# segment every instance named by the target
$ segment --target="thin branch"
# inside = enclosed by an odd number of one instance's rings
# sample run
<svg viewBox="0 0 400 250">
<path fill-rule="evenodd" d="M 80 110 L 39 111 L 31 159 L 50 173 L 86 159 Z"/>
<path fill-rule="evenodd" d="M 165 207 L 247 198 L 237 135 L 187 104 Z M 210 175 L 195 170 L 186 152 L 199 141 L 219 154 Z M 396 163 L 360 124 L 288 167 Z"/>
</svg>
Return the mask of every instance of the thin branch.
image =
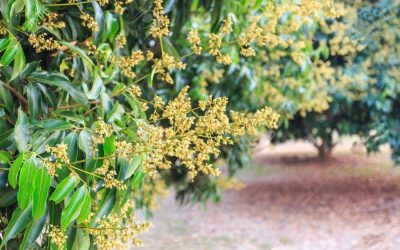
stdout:
<svg viewBox="0 0 400 250">
<path fill-rule="evenodd" d="M 15 96 L 25 105 L 28 105 L 28 102 L 25 97 L 20 94 L 16 89 L 7 83 L 4 83 L 5 87 Z"/>
</svg>

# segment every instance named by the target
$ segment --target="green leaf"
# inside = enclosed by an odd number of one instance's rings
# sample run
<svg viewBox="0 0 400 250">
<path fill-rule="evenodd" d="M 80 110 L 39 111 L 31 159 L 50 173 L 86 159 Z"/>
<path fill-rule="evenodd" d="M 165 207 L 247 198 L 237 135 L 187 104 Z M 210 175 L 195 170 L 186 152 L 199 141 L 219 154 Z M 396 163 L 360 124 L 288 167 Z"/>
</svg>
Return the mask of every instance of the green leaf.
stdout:
<svg viewBox="0 0 400 250">
<path fill-rule="evenodd" d="M 28 119 L 24 112 L 19 107 L 18 112 L 18 117 L 15 125 L 14 132 L 14 138 L 19 152 L 23 152 L 27 150 L 28 150 L 28 145 L 30 137 L 29 132 L 29 124 Z"/>
<path fill-rule="evenodd" d="M 0 207 L 7 207 L 13 204 L 17 201 L 17 196 L 18 190 L 16 189 L 12 189 L 10 188 L 6 190 L 3 189 L 0 193 Z"/>
<path fill-rule="evenodd" d="M 72 132 L 73 133 L 70 133 L 65 137 L 64 142 L 68 147 L 68 157 L 71 162 L 73 162 L 77 161 L 78 157 L 78 137 L 76 133 Z"/>
<path fill-rule="evenodd" d="M 11 113 L 14 113 L 14 109 L 13 98 L 9 91 L 5 86 L 3 82 L 0 81 L 0 104 L 4 105 L 5 109 Z"/>
<path fill-rule="evenodd" d="M 149 74 L 147 81 L 148 79 L 148 86 L 151 87 L 153 86 L 154 77 L 156 72 L 156 69 L 158 68 L 154 67 L 153 68 L 150 75 Z"/>
<path fill-rule="evenodd" d="M 92 227 L 96 226 L 97 224 L 96 220 L 100 218 L 102 218 L 107 215 L 110 214 L 114 207 L 116 203 L 116 196 L 114 192 L 112 191 L 108 191 L 108 193 L 103 197 L 105 197 L 102 201 L 101 206 L 100 204 L 99 208 L 96 213 L 93 217 L 91 224 Z"/>
<path fill-rule="evenodd" d="M 132 180 L 132 186 L 133 188 L 137 188 L 138 187 L 140 183 L 142 183 L 143 180 L 146 174 L 141 170 L 136 173 L 135 174 Z"/>
<path fill-rule="evenodd" d="M 14 211 L 11 219 L 5 230 L 4 236 L 0 245 L 0 249 L 4 247 L 9 240 L 14 238 L 26 227 L 27 227 L 30 222 L 31 222 L 32 218 L 31 212 L 32 208 L 30 206 L 22 210 L 19 206 L 15 211 Z"/>
<path fill-rule="evenodd" d="M 18 12 L 22 11 L 24 4 L 23 0 L 9 0 L 6 9 L 6 16 L 7 20 L 10 20 L 14 14 L 15 13 L 20 13 Z"/>
<path fill-rule="evenodd" d="M 24 28 L 28 31 L 30 31 L 35 30 L 38 22 L 38 5 L 37 0 L 24 0 L 25 8 L 25 21 L 23 25 Z"/>
<path fill-rule="evenodd" d="M 171 55 L 176 58 L 180 58 L 180 56 L 178 52 L 169 39 L 163 36 L 162 39 L 163 47 L 165 51 L 166 52 L 170 55 Z"/>
<path fill-rule="evenodd" d="M 117 102 L 116 102 L 113 107 L 112 109 L 107 115 L 106 119 L 107 123 L 111 123 L 116 120 L 120 120 L 125 112 L 125 111 L 122 105 Z"/>
<path fill-rule="evenodd" d="M 36 221 L 42 217 L 45 212 L 46 208 L 46 204 L 50 186 L 51 182 L 51 177 L 50 175 L 45 168 L 38 169 L 36 168 L 35 167 L 36 171 L 33 186 L 34 191 L 33 192 L 33 198 L 32 215 L 34 220 Z"/>
<path fill-rule="evenodd" d="M 91 199 L 90 192 L 87 190 L 86 189 L 84 201 L 79 215 L 76 220 L 77 220 L 78 225 L 79 224 L 85 221 L 88 217 L 91 211 Z"/>
<path fill-rule="evenodd" d="M 86 158 L 90 158 L 91 154 L 90 147 L 90 132 L 87 130 L 83 130 L 79 135 L 78 144 L 79 148 L 84 152 L 85 152 Z"/>
<path fill-rule="evenodd" d="M 43 123 L 43 128 L 50 132 L 58 130 L 65 130 L 70 129 L 74 127 L 70 122 L 64 120 L 52 119 L 48 119 L 50 120 L 45 120 Z"/>
<path fill-rule="evenodd" d="M 117 18 L 109 11 L 108 10 L 105 14 L 105 24 L 106 36 L 109 40 L 113 42 L 114 41 L 116 36 L 119 31 L 119 23 Z"/>
<path fill-rule="evenodd" d="M 9 170 L 8 177 L 8 181 L 11 187 L 15 188 L 17 185 L 18 178 L 18 174 L 24 160 L 24 153 L 21 153 L 16 159 L 11 166 Z"/>
<path fill-rule="evenodd" d="M 17 51 L 16 55 L 14 59 L 14 62 L 12 74 L 10 80 L 11 81 L 16 78 L 26 65 L 25 55 L 23 50 L 20 44 L 18 42 L 17 47 Z"/>
<path fill-rule="evenodd" d="M 9 162 L 12 156 L 11 155 L 8 151 L 0 150 L 0 163 L 5 164 Z"/>
<path fill-rule="evenodd" d="M 12 42 L 13 46 L 9 46 L 1 58 L 0 62 L 2 67 L 7 67 L 14 59 L 17 53 L 18 49 L 18 43 L 13 43 Z"/>
<path fill-rule="evenodd" d="M 47 214 L 45 214 L 37 221 L 32 221 L 28 226 L 25 231 L 22 243 L 21 242 L 20 248 L 21 250 L 24 249 L 30 249 L 29 247 L 34 244 L 37 238 L 38 238 L 42 231 L 46 222 Z"/>
<path fill-rule="evenodd" d="M 76 238 L 72 247 L 72 250 L 88 250 L 90 247 L 90 238 L 89 234 L 84 231 L 83 229 L 79 228 L 77 229 Z"/>
<path fill-rule="evenodd" d="M 51 73 L 44 71 L 35 71 L 28 75 L 27 79 L 31 81 L 47 84 L 56 87 L 58 87 L 68 92 L 74 100 L 83 104 L 87 104 L 88 101 L 86 97 L 83 92 L 76 87 L 65 75 L 58 73 Z"/>
<path fill-rule="evenodd" d="M 116 151 L 115 140 L 115 136 L 112 136 L 105 138 L 103 146 L 104 154 L 106 156 L 111 154 L 115 152 Z"/>
<path fill-rule="evenodd" d="M 7 148 L 14 144 L 14 138 L 13 129 L 10 129 L 3 132 L 0 132 L 0 148 Z"/>
<path fill-rule="evenodd" d="M 41 93 L 37 86 L 36 86 L 29 82 L 27 90 L 28 102 L 30 116 L 34 118 L 35 119 L 37 119 L 40 114 L 41 108 Z"/>
<path fill-rule="evenodd" d="M 134 155 L 129 163 L 126 159 L 122 160 L 121 161 L 121 166 L 120 175 L 121 175 L 119 179 L 124 181 L 131 177 L 139 166 L 141 165 L 142 161 L 142 156 L 140 156 Z M 122 164 L 125 162 L 127 164 Z"/>
<path fill-rule="evenodd" d="M 0 52 L 1 52 L 7 48 L 10 42 L 10 39 L 8 38 L 4 38 L 6 39 L 0 39 Z"/>
<path fill-rule="evenodd" d="M 62 229 L 66 229 L 72 221 L 74 221 L 79 215 L 85 199 L 85 192 L 88 192 L 85 186 L 81 186 L 72 196 L 68 203 L 64 209 L 61 214 L 61 227 Z"/>
<path fill-rule="evenodd" d="M 80 56 L 88 65 L 93 67 L 94 65 L 94 64 L 91 60 L 87 55 L 84 50 L 81 49 L 69 43 L 64 41 L 60 41 L 60 43 L 68 48 L 73 52 Z"/>
<path fill-rule="evenodd" d="M 97 69 L 94 74 L 94 79 L 93 84 L 91 89 L 87 95 L 89 100 L 94 100 L 98 98 L 101 92 L 104 88 L 103 82 L 101 78 L 100 74 Z"/>
<path fill-rule="evenodd" d="M 93 7 L 95 20 L 98 25 L 99 29 L 95 34 L 94 39 L 94 41 L 95 45 L 99 45 L 100 42 L 104 40 L 104 14 L 102 9 L 100 5 L 94 0 L 92 0 L 92 5 Z"/>
<path fill-rule="evenodd" d="M 50 197 L 50 200 L 54 201 L 56 204 L 62 202 L 60 201 L 64 200 L 67 195 L 70 194 L 75 187 L 78 183 L 76 177 L 72 176 L 68 176 L 57 186 L 55 190 Z"/>
<path fill-rule="evenodd" d="M 18 185 L 19 185 L 19 189 L 17 197 L 19 207 L 24 208 L 28 207 L 28 206 L 30 202 L 33 191 L 33 184 L 35 176 L 36 169 L 35 164 L 35 159 L 34 157 L 30 157 L 27 161 L 25 161 L 21 169 L 20 174 Z"/>
<path fill-rule="evenodd" d="M 29 63 L 25 65 L 25 66 L 21 72 L 19 73 L 18 77 L 20 78 L 24 78 L 31 73 L 36 70 L 40 63 L 40 61 L 33 61 Z"/>
</svg>

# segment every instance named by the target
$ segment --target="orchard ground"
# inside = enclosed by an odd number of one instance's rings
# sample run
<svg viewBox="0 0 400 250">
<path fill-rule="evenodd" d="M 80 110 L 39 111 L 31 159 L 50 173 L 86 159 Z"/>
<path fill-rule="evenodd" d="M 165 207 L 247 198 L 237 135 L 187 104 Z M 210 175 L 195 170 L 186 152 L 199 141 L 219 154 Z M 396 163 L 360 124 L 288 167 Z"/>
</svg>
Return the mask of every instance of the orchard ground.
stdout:
<svg viewBox="0 0 400 250">
<path fill-rule="evenodd" d="M 247 185 L 239 190 L 226 190 L 220 204 L 208 204 L 206 208 L 196 205 L 181 207 L 175 204 L 172 194 L 164 201 L 152 220 L 153 228 L 142 237 L 145 243 L 144 249 L 301 249 L 400 249 L 400 168 L 394 168 L 390 159 L 390 150 L 386 147 L 382 148 L 382 152 L 368 157 L 360 146 L 352 147 L 353 138 L 345 140 L 335 149 L 332 160 L 324 162 L 314 160 L 315 150 L 307 143 L 288 143 L 277 146 L 272 146 L 261 142 L 256 148 L 253 161 L 253 167 L 240 171 L 239 178 Z"/>
</svg>

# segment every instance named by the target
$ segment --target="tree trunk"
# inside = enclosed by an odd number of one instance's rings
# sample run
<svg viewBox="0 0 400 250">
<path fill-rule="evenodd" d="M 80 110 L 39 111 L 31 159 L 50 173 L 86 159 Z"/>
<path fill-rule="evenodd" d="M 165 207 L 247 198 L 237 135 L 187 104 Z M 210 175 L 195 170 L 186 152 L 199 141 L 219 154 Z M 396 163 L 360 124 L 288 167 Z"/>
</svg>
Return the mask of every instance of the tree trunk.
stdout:
<svg viewBox="0 0 400 250">
<path fill-rule="evenodd" d="M 320 160 L 324 160 L 328 159 L 331 155 L 334 145 L 333 145 L 329 143 L 322 142 L 320 145 L 316 146 L 316 147 L 318 151 L 318 157 Z"/>
</svg>

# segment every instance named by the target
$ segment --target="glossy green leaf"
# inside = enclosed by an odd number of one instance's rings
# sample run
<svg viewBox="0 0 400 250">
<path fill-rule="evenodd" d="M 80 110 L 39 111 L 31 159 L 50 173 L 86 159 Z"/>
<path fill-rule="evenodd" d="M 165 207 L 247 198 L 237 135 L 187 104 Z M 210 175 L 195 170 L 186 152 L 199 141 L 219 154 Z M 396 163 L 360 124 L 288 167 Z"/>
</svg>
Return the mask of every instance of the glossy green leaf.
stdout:
<svg viewBox="0 0 400 250">
<path fill-rule="evenodd" d="M 62 229 L 66 229 L 72 221 L 74 221 L 79 215 L 85 199 L 85 193 L 88 192 L 86 186 L 82 186 L 74 193 L 64 209 L 61 214 L 61 227 Z"/>
<path fill-rule="evenodd" d="M 35 30 L 38 22 L 38 4 L 37 0 L 24 0 L 25 8 L 25 20 L 24 25 L 23 25 L 26 30 L 29 31 Z"/>
<path fill-rule="evenodd" d="M 24 52 L 20 44 L 18 42 L 17 47 L 17 52 L 14 59 L 14 62 L 12 74 L 10 80 L 10 81 L 16 78 L 26 65 L 26 61 Z"/>
<path fill-rule="evenodd" d="M 24 208 L 28 207 L 29 204 L 32 196 L 33 190 L 33 185 L 35 177 L 36 170 L 35 163 L 35 159 L 34 157 L 30 157 L 29 159 L 24 162 L 21 169 L 18 183 L 19 187 L 18 196 L 17 194 L 18 203 L 19 207 Z"/>
<path fill-rule="evenodd" d="M 95 34 L 94 38 L 94 42 L 97 46 L 100 42 L 104 41 L 104 34 L 105 36 L 104 29 L 104 14 L 102 9 L 100 5 L 94 0 L 92 0 L 92 5 L 93 7 L 95 20 L 98 25 L 99 29 Z"/>
<path fill-rule="evenodd" d="M 90 143 L 91 139 L 90 138 L 90 132 L 87 130 L 83 130 L 79 135 L 78 144 L 79 148 L 85 153 L 86 157 L 86 158 L 90 158 L 91 154 Z"/>
<path fill-rule="evenodd" d="M 12 113 L 14 112 L 14 109 L 13 98 L 11 94 L 8 89 L 7 89 L 2 81 L 0 81 L 0 104 L 5 107 L 6 110 Z"/>
<path fill-rule="evenodd" d="M 33 184 L 33 197 L 32 202 L 33 200 L 32 209 L 32 214 L 33 218 L 35 221 L 41 218 L 45 212 L 46 208 L 47 199 L 51 182 L 51 177 L 47 170 L 47 169 L 43 168 L 43 167 L 39 169 L 35 167 L 36 171 Z"/>
<path fill-rule="evenodd" d="M 18 110 L 18 117 L 15 125 L 14 132 L 14 137 L 18 150 L 21 152 L 28 150 L 28 144 L 30 139 L 29 130 L 29 122 L 27 117 L 20 107 Z"/>
<path fill-rule="evenodd" d="M 111 111 L 107 114 L 107 118 L 106 119 L 107 123 L 111 123 L 116 120 L 120 120 L 125 112 L 125 111 L 122 105 L 118 102 L 116 102 L 113 107 Z"/>
<path fill-rule="evenodd" d="M 41 233 L 45 225 L 47 217 L 47 214 L 45 214 L 37 221 L 32 221 L 27 227 L 24 233 L 23 241 L 22 242 L 19 249 L 30 249 L 30 248 L 35 242 Z"/>
<path fill-rule="evenodd" d="M 28 102 L 30 116 L 36 119 L 37 119 L 40 114 L 41 110 L 41 93 L 37 86 L 29 82 L 27 90 Z"/>
<path fill-rule="evenodd" d="M 116 196 L 114 192 L 112 191 L 108 191 L 108 192 L 100 205 L 99 208 L 96 213 L 93 217 L 91 222 L 91 226 L 93 227 L 97 225 L 96 219 L 102 218 L 107 215 L 110 214 L 114 207 L 116 203 Z"/>
<path fill-rule="evenodd" d="M 11 187 L 15 188 L 17 186 L 18 178 L 18 174 L 21 167 L 23 163 L 24 159 L 24 153 L 21 153 L 16 159 L 11 166 L 9 170 L 8 177 L 8 181 Z"/>
<path fill-rule="evenodd" d="M 27 78 L 28 80 L 45 84 L 60 88 L 66 91 L 70 94 L 72 98 L 78 102 L 85 104 L 88 102 L 86 97 L 83 92 L 78 89 L 65 75 L 58 73 L 51 73 L 43 71 L 35 71 L 28 75 Z"/>
<path fill-rule="evenodd" d="M 6 190 L 3 189 L 0 193 L 0 207 L 7 207 L 13 204 L 17 201 L 17 195 L 18 191 L 19 190 L 10 188 Z"/>
<path fill-rule="evenodd" d="M 86 189 L 84 201 L 79 215 L 76 220 L 77 220 L 78 225 L 79 224 L 85 221 L 88 217 L 91 211 L 91 196 L 89 191 L 87 190 Z"/>
<path fill-rule="evenodd" d="M 22 9 L 24 5 L 24 4 L 23 0 L 10 0 L 7 5 L 6 8 L 6 17 L 9 21 L 11 19 L 14 14 L 14 13 L 18 13 L 23 10 Z"/>
<path fill-rule="evenodd" d="M 116 151 L 115 138 L 115 136 L 111 136 L 106 138 L 105 137 L 103 146 L 104 154 L 105 156 L 110 155 Z"/>
<path fill-rule="evenodd" d="M 3 38 L 5 39 L 0 39 L 0 52 L 1 52 L 7 48 L 10 42 L 10 39 L 8 38 Z"/>
<path fill-rule="evenodd" d="M 136 172 L 132 180 L 132 186 L 133 188 L 137 188 L 142 182 L 146 174 L 141 169 L 140 171 Z"/>
<path fill-rule="evenodd" d="M 156 69 L 158 68 L 154 67 L 153 68 L 150 75 L 148 77 L 148 83 L 149 87 L 152 87 L 153 86 L 154 78 L 156 71 Z"/>
<path fill-rule="evenodd" d="M 18 44 L 13 43 L 12 46 L 9 46 L 4 53 L 0 60 L 0 62 L 1 66 L 6 67 L 13 61 L 17 53 L 18 49 Z"/>
<path fill-rule="evenodd" d="M 72 162 L 73 162 L 77 161 L 78 157 L 78 137 L 76 133 L 75 132 L 71 132 L 73 133 L 70 133 L 65 137 L 64 142 L 68 147 L 68 152 L 67 150 L 69 160 Z"/>
<path fill-rule="evenodd" d="M 0 248 L 3 248 L 9 240 L 15 238 L 21 231 L 27 227 L 32 220 L 31 210 L 32 210 L 31 206 L 30 206 L 23 209 L 19 208 L 19 207 L 14 211 L 11 219 L 5 230 L 4 236 L 0 245 Z"/>
<path fill-rule="evenodd" d="M 75 178 L 77 177 L 69 176 L 62 181 L 58 185 L 55 190 L 50 197 L 50 200 L 54 201 L 56 204 L 59 203 L 65 199 L 72 191 L 76 186 L 78 184 L 78 180 Z"/>
<path fill-rule="evenodd" d="M 53 119 L 48 119 L 50 120 L 45 120 L 43 123 L 43 128 L 47 130 L 49 132 L 59 130 L 65 130 L 70 129 L 74 127 L 73 124 L 67 121 L 63 120 Z"/>
<path fill-rule="evenodd" d="M 101 78 L 100 74 L 97 69 L 94 74 L 94 78 L 92 87 L 87 96 L 89 100 L 94 100 L 98 98 L 100 94 L 104 87 L 103 82 Z"/>
<path fill-rule="evenodd" d="M 76 233 L 76 237 L 74 243 L 72 247 L 72 250 L 88 250 L 90 247 L 90 238 L 89 234 L 82 229 L 80 228 L 78 228 Z"/>
<path fill-rule="evenodd" d="M 11 158 L 11 156 L 10 152 L 2 150 L 0 150 L 0 163 L 5 164 L 9 162 Z"/>
<path fill-rule="evenodd" d="M 169 39 L 163 36 L 162 39 L 163 45 L 165 52 L 166 52 L 176 58 L 180 58 L 180 56 L 178 52 Z"/>
<path fill-rule="evenodd" d="M 75 46 L 70 43 L 64 41 L 60 41 L 60 44 L 64 45 L 72 51 L 79 55 L 88 65 L 93 67 L 94 65 L 94 64 L 91 60 L 87 55 L 84 50 L 81 49 Z"/>
<path fill-rule="evenodd" d="M 121 160 L 120 178 L 119 179 L 124 181 L 131 177 L 140 165 L 141 165 L 142 161 L 142 157 L 140 156 L 134 155 L 130 161 L 125 160 L 127 159 Z M 126 164 L 123 164 L 124 163 Z"/>
<path fill-rule="evenodd" d="M 105 14 L 105 24 L 106 36 L 110 41 L 114 41 L 115 38 L 119 31 L 119 24 L 118 20 L 112 12 L 108 11 Z"/>
</svg>

